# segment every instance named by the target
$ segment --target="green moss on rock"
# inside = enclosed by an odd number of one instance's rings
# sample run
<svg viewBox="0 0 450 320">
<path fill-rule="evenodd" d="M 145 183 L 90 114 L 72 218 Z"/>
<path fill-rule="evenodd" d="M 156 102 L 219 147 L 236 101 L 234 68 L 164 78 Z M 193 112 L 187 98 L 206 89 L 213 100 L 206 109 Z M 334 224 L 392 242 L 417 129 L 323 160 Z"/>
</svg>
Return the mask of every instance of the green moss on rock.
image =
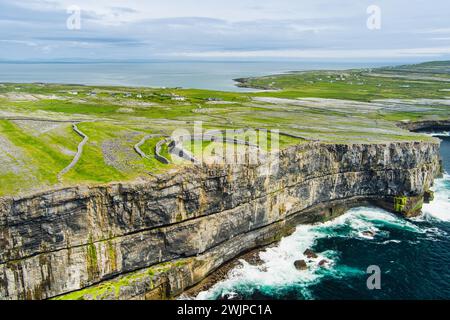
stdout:
<svg viewBox="0 0 450 320">
<path fill-rule="evenodd" d="M 171 271 L 182 267 L 189 263 L 190 259 L 184 259 L 178 261 L 164 263 L 142 270 L 130 273 L 126 275 L 120 276 L 112 280 L 106 281 L 94 286 L 89 287 L 54 298 L 54 300 L 91 300 L 120 299 L 122 288 L 131 287 L 136 284 L 143 284 L 147 286 L 146 291 L 151 292 L 155 287 L 155 277 L 158 276 L 162 277 L 167 273 Z M 166 294 L 163 289 L 160 294 Z"/>
<path fill-rule="evenodd" d="M 92 235 L 90 235 L 89 238 L 89 242 L 86 248 L 87 251 L 86 254 L 87 271 L 89 280 L 95 279 L 98 275 L 99 274 L 98 261 L 97 250 L 95 244 L 94 244 L 92 239 Z"/>
</svg>

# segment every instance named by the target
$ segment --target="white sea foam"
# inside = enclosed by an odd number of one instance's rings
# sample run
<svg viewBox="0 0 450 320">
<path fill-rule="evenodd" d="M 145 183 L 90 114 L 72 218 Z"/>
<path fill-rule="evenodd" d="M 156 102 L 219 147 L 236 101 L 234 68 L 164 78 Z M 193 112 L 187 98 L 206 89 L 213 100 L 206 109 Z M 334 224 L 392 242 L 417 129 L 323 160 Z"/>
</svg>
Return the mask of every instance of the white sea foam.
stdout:
<svg viewBox="0 0 450 320">
<path fill-rule="evenodd" d="M 443 179 L 436 180 L 433 190 L 435 193 L 435 199 L 429 204 L 424 204 L 423 209 L 424 217 L 437 219 L 443 221 L 450 221 L 450 201 L 449 197 L 450 191 L 450 174 L 445 174 Z"/>
<path fill-rule="evenodd" d="M 354 208 L 344 215 L 317 227 L 320 228 L 324 227 L 332 230 L 341 226 L 349 226 L 350 228 L 348 233 L 342 233 L 340 229 L 339 232 L 336 236 L 360 237 L 367 238 L 370 236 L 364 235 L 364 232 L 369 231 L 376 234 L 378 236 L 389 235 L 384 231 L 380 231 L 380 227 L 389 226 L 390 228 L 407 230 L 412 232 L 423 233 L 424 231 L 410 222 L 386 211 L 381 209 L 375 208 L 359 207 L 361 208 Z"/>
<path fill-rule="evenodd" d="M 195 298 L 200 299 L 213 299 L 224 295 L 235 296 L 240 294 L 249 295 L 257 291 L 275 296 L 282 296 L 287 287 L 293 289 L 307 299 L 313 299 L 310 287 L 319 282 L 325 277 L 338 278 L 358 276 L 366 272 L 339 263 L 339 252 L 329 250 L 318 254 L 318 259 L 309 259 L 302 254 L 305 250 L 314 246 L 317 240 L 330 237 L 357 238 L 369 241 L 383 239 L 378 244 L 385 245 L 402 243 L 396 239 L 389 239 L 389 232 L 385 231 L 386 227 L 425 235 L 430 240 L 439 241 L 439 237 L 445 235 L 440 228 L 420 228 L 412 222 L 380 209 L 362 207 L 353 209 L 341 216 L 331 221 L 315 225 L 298 226 L 294 234 L 285 238 L 276 246 L 260 252 L 260 257 L 264 264 L 256 266 L 241 260 L 241 265 L 230 271 L 226 279 L 214 285 L 210 290 L 202 292 Z M 450 221 L 450 203 L 449 199 L 450 181 L 450 175 L 445 175 L 443 179 L 437 180 L 434 187 L 435 199 L 432 203 L 423 205 L 424 216 L 414 219 L 418 222 L 425 220 L 434 219 Z M 305 260 L 308 266 L 307 270 L 302 271 L 296 270 L 294 264 L 295 260 Z M 326 268 L 320 267 L 318 262 L 325 259 L 329 262 Z"/>
<path fill-rule="evenodd" d="M 424 134 L 435 137 L 448 137 L 450 136 L 450 132 L 448 131 L 443 131 L 443 132 L 427 133 Z"/>
<path fill-rule="evenodd" d="M 385 245 L 386 244 L 393 244 L 391 243 L 399 244 L 403 241 L 400 240 L 387 240 L 381 243 L 381 244 Z"/>
<path fill-rule="evenodd" d="M 296 260 L 302 259 L 309 260 L 302 255 L 306 249 L 312 246 L 315 240 L 320 234 L 312 230 L 312 226 L 299 226 L 294 234 L 281 240 L 281 242 L 275 247 L 271 247 L 260 253 L 260 258 L 264 263 L 258 267 L 250 264 L 245 261 L 241 261 L 241 265 L 230 271 L 226 280 L 218 283 L 209 290 L 199 294 L 197 299 L 209 299 L 217 297 L 219 293 L 234 295 L 234 291 L 238 288 L 240 292 L 250 293 L 255 289 L 264 290 L 264 288 L 270 288 L 271 292 L 284 289 L 287 285 L 298 284 L 300 288 L 303 284 L 314 282 L 320 277 L 312 271 L 317 268 L 317 263 L 322 259 L 328 259 L 323 253 L 315 261 L 307 262 L 312 269 L 307 272 L 302 272 L 295 269 L 294 264 Z M 303 294 L 308 295 L 306 288 Z"/>
<path fill-rule="evenodd" d="M 263 264 L 258 266 L 253 265 L 241 260 L 241 265 L 230 271 L 226 279 L 217 283 L 207 291 L 201 292 L 196 298 L 201 300 L 217 298 L 224 295 L 251 294 L 256 290 L 276 296 L 281 295 L 286 288 L 293 288 L 307 298 L 313 298 L 309 289 L 311 285 L 318 283 L 323 277 L 330 277 L 339 278 L 357 276 L 365 273 L 366 271 L 339 264 L 339 253 L 331 250 L 319 253 L 317 259 L 309 259 L 302 254 L 305 250 L 314 246 L 318 239 L 332 237 L 343 237 L 364 239 L 370 241 L 377 237 L 387 238 L 388 234 L 380 229 L 383 224 L 387 224 L 392 228 L 400 228 L 412 232 L 423 232 L 412 223 L 380 209 L 363 207 L 353 209 L 341 216 L 331 221 L 315 225 L 304 225 L 298 226 L 295 232 L 290 236 L 283 238 L 277 246 L 269 248 L 259 253 Z M 296 270 L 294 264 L 295 260 L 305 260 L 308 266 L 307 270 L 302 271 Z M 318 265 L 321 260 L 329 261 L 325 268 Z"/>
</svg>

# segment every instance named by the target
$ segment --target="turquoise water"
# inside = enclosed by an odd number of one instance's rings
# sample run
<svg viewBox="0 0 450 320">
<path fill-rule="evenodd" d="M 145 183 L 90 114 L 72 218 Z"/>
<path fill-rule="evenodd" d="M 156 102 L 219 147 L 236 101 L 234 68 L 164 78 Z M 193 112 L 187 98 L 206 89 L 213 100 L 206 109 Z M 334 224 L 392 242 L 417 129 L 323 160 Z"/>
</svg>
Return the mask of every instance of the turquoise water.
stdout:
<svg viewBox="0 0 450 320">
<path fill-rule="evenodd" d="M 446 174 L 443 179 L 437 180 L 435 186 L 436 198 L 430 205 L 425 205 L 423 216 L 410 220 L 406 220 L 379 209 L 366 207 L 356 208 L 335 220 L 323 224 L 311 226 L 298 226 L 294 234 L 283 239 L 276 247 L 270 248 L 260 253 L 260 258 L 265 262 L 259 266 L 253 266 L 243 261 L 241 265 L 230 272 L 227 279 L 218 283 L 209 290 L 199 294 L 198 299 L 242 298 L 249 299 L 441 299 L 450 299 L 450 176 Z M 378 265 L 381 270 L 381 290 L 368 290 L 366 283 L 368 276 L 366 270 L 369 265 Z M 319 254 L 318 258 L 308 262 L 309 271 L 297 271 L 294 266 L 294 260 L 305 259 L 303 253 L 309 247 Z M 450 172 L 450 137 L 443 137 L 442 152 L 447 172 Z M 331 262 L 327 267 L 319 267 L 318 262 L 325 259 Z"/>
<path fill-rule="evenodd" d="M 390 63 L 323 63 L 301 62 L 195 62 L 170 61 L 164 62 L 108 63 L 0 63 L 0 82 L 40 82 L 97 85 L 140 86 L 159 87 L 177 87 L 232 91 L 249 91 L 248 89 L 238 88 L 232 79 L 281 73 L 291 71 L 321 69 L 342 69 L 390 65 Z"/>
</svg>

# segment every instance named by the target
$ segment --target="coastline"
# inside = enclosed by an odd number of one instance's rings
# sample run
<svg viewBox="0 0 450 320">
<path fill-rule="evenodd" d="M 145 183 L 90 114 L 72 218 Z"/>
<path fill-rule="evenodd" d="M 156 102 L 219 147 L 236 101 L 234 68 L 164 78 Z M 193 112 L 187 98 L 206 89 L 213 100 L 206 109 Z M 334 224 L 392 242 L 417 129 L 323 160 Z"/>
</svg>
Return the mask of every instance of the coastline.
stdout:
<svg viewBox="0 0 450 320">
<path fill-rule="evenodd" d="M 244 261 L 248 264 L 254 266 L 258 266 L 264 263 L 261 259 L 259 254 L 267 249 L 278 245 L 279 241 L 278 241 L 262 247 L 251 250 L 238 256 L 222 265 L 215 271 L 210 274 L 197 284 L 188 289 L 176 298 L 182 300 L 196 299 L 198 295 L 202 292 L 208 291 L 220 282 L 227 279 L 231 270 L 242 265 L 242 261 Z M 410 122 L 402 122 L 398 123 L 399 127 L 415 132 L 429 132 L 427 131 L 437 132 L 450 129 L 450 120 L 438 120 L 440 121 L 428 120 L 430 121 Z M 235 296 L 226 297 L 226 299 L 237 300 L 243 299 L 239 295 Z M 370 203 L 361 203 L 354 207 L 366 205 L 370 207 Z M 289 237 L 289 234 L 284 235 Z M 438 176 L 437 179 L 441 177 Z"/>
<path fill-rule="evenodd" d="M 174 297 L 191 287 L 229 260 L 248 250 L 275 242 L 299 224 L 328 220 L 345 212 L 348 208 L 368 203 L 393 208 L 394 196 L 403 195 L 408 203 L 406 207 L 414 211 L 440 170 L 437 143 L 392 143 L 387 145 L 324 145 L 320 148 L 305 145 L 293 147 L 283 152 L 285 159 L 278 175 L 270 182 L 255 176 L 255 168 L 240 169 L 231 174 L 219 171 L 208 179 L 228 176 L 227 181 L 220 189 L 197 189 L 194 182 L 191 188 L 178 191 L 191 193 L 180 207 L 179 196 L 171 195 L 175 181 L 197 181 L 200 173 L 195 170 L 165 178 L 166 188 L 159 179 L 159 187 L 152 192 L 148 185 L 134 186 L 122 184 L 104 189 L 99 193 L 95 189 L 67 190 L 62 194 L 44 194 L 39 197 L 45 200 L 45 212 L 35 206 L 43 200 L 33 198 L 2 201 L 1 217 L 11 226 L 16 225 L 18 229 L 8 228 L 9 232 L 17 233 L 25 225 L 38 222 L 47 211 L 54 222 L 46 222 L 63 229 L 69 237 L 52 244 L 54 240 L 43 238 L 46 250 L 30 247 L 16 248 L 14 255 L 9 249 L 1 260 L 10 261 L 2 265 L 5 273 L 20 279 L 18 272 L 28 272 L 35 268 L 47 268 L 59 281 L 46 284 L 47 278 L 37 277 L 24 288 L 10 277 L 8 287 L 1 287 L 3 297 L 40 299 L 63 296 L 67 284 L 86 287 L 85 291 L 69 293 L 66 298 L 126 299 Z M 167 203 L 159 214 L 171 214 L 170 223 L 160 222 L 161 228 L 152 223 L 154 230 L 127 226 L 111 217 L 126 217 L 128 206 L 135 218 L 147 211 L 136 204 L 148 202 L 151 209 L 158 201 L 154 196 L 172 200 L 174 205 Z M 98 232 L 78 234 L 71 223 L 58 219 L 70 213 L 78 225 L 88 223 L 87 228 Z M 235 205 L 227 210 L 220 209 L 230 198 L 217 190 L 234 190 Z M 299 165 L 314 164 L 318 154 L 328 154 L 329 160 L 321 159 L 322 168 L 309 165 L 298 172 Z M 361 168 L 354 167 L 352 158 L 363 154 L 368 156 Z M 65 272 L 76 268 L 80 281 L 77 285 Z M 386 155 L 385 150 L 391 150 L 390 158 L 400 162 L 378 163 Z M 21 241 L 26 242 L 37 239 L 32 233 Z M 380 183 L 388 182 L 389 189 L 381 189 Z M 128 228 L 128 234 L 120 235 L 118 230 Z M 198 213 L 186 212 L 187 208 L 197 208 Z M 254 193 L 255 199 L 247 198 L 247 191 Z M 22 222 L 9 220 L 14 216 L 21 217 Z M 61 248 L 71 243 L 69 251 Z M 166 191 L 157 196 L 157 189 Z M 406 178 L 410 183 L 398 183 Z M 11 268 L 12 258 L 17 267 Z M 16 289 L 12 291 L 11 283 L 15 283 Z M 235 180 L 239 185 L 228 184 Z M 116 280 L 106 280 L 116 275 Z M 340 190 L 337 195 L 331 190 Z"/>
<path fill-rule="evenodd" d="M 24 62 L 16 61 L 4 62 L 0 61 L 0 82 L 9 82 L 14 83 L 33 82 L 71 84 L 75 84 L 99 86 L 103 85 L 125 87 L 136 87 L 200 89 L 216 90 L 245 93 L 247 90 L 235 86 L 233 79 L 251 76 L 261 76 L 269 74 L 289 72 L 296 69 L 304 70 L 319 69 L 343 69 L 373 67 L 398 64 L 398 62 L 370 63 L 334 63 L 293 61 L 295 62 L 265 61 L 258 62 L 246 61 L 227 62 L 223 61 L 177 61 L 167 60 L 159 61 L 94 61 L 44 61 Z M 174 64 L 176 68 L 166 68 Z"/>
<path fill-rule="evenodd" d="M 354 101 L 318 98 L 296 98 L 300 91 L 269 92 L 282 97 L 261 99 L 235 94 L 177 89 L 145 90 L 124 87 L 121 91 L 41 85 L 41 95 L 26 94 L 37 89 L 30 83 L 11 88 L 4 85 L 2 98 L 14 105 L 10 110 L 14 117 L 2 119 L 2 134 L 12 140 L 15 132 L 24 134 L 19 143 L 23 143 L 34 129 L 15 115 L 28 111 L 23 106 L 36 107 L 40 114 L 48 114 L 47 126 L 53 121 L 68 126 L 73 122 L 73 114 L 86 113 L 86 121 L 80 124 L 80 131 L 90 140 L 85 146 L 91 157 L 83 157 L 72 180 L 53 186 L 46 179 L 39 191 L 0 197 L 0 222 L 2 239 L 0 297 L 4 299 L 80 299 L 87 300 L 144 299 L 173 299 L 186 291 L 192 294 L 217 282 L 242 256 L 258 264 L 255 253 L 292 233 L 296 226 L 332 220 L 358 205 L 375 206 L 408 218 L 419 215 L 424 203 L 432 200 L 434 179 L 442 173 L 438 139 L 405 131 L 449 128 L 449 120 L 425 120 L 436 113 L 435 119 L 447 116 L 444 109 L 435 109 L 426 103 L 413 109 L 427 114 L 417 121 L 410 105 L 421 101 L 363 102 L 370 94 Z M 270 157 L 257 164 L 245 163 L 239 166 L 217 164 L 200 166 L 185 165 L 171 166 L 156 160 L 165 158 L 161 136 L 170 128 L 189 127 L 193 116 L 207 121 L 207 125 L 244 128 L 250 125 L 288 128 L 281 135 L 285 144 L 272 153 L 278 157 Z M 100 170 L 113 168 L 120 148 L 136 158 L 126 158 L 126 164 L 140 160 L 140 173 L 110 175 Z M 59 160 L 63 170 L 70 155 L 68 142 L 49 154 L 58 155 L 65 150 L 67 155 Z M 87 183 L 83 179 L 97 173 L 107 183 Z M 128 122 L 127 134 L 114 136 L 125 128 L 117 126 Z M 37 159 L 47 154 L 38 148 Z M 244 116 L 248 118 L 244 122 L 234 123 Z M 71 141 L 80 143 L 79 135 Z M 65 140 L 59 135 L 50 139 Z M 348 76 L 361 77 L 360 72 Z M 310 78 L 319 75 L 304 73 Z M 274 118 L 267 125 L 267 116 Z M 446 105 L 445 100 L 434 100 Z M 102 135 L 95 137 L 99 128 Z M 244 115 L 242 106 L 248 107 Z M 158 170 L 148 171 L 149 166 Z"/>
</svg>

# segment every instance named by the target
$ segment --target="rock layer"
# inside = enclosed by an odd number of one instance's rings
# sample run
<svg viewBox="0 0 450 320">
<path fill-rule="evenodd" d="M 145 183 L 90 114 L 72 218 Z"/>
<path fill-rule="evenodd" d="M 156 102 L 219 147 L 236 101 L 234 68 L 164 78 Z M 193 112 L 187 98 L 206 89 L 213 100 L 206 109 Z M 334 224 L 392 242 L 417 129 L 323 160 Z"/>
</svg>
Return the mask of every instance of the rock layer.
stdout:
<svg viewBox="0 0 450 320">
<path fill-rule="evenodd" d="M 0 198 L 0 298 L 5 299 L 43 299 L 57 297 L 95 299 L 145 299 L 171 297 L 194 285 L 223 264 L 250 249 L 276 241 L 299 223 L 322 221 L 343 213 L 347 207 L 364 203 L 372 203 L 407 215 L 419 212 L 423 197 L 440 171 L 439 156 L 439 141 L 433 142 L 395 142 L 387 144 L 362 144 L 340 145 L 311 143 L 290 147 L 279 152 L 278 156 L 258 165 L 249 165 L 188 167 L 141 182 L 113 184 L 93 187 L 81 186 L 52 191 L 21 198 Z M 399 199 L 405 199 L 408 204 L 398 210 Z"/>
<path fill-rule="evenodd" d="M 428 120 L 409 122 L 411 121 L 397 123 L 399 124 L 396 124 L 401 128 L 411 131 L 433 130 L 438 131 L 446 130 L 450 130 L 450 119 L 446 119 L 448 120 Z"/>
</svg>

